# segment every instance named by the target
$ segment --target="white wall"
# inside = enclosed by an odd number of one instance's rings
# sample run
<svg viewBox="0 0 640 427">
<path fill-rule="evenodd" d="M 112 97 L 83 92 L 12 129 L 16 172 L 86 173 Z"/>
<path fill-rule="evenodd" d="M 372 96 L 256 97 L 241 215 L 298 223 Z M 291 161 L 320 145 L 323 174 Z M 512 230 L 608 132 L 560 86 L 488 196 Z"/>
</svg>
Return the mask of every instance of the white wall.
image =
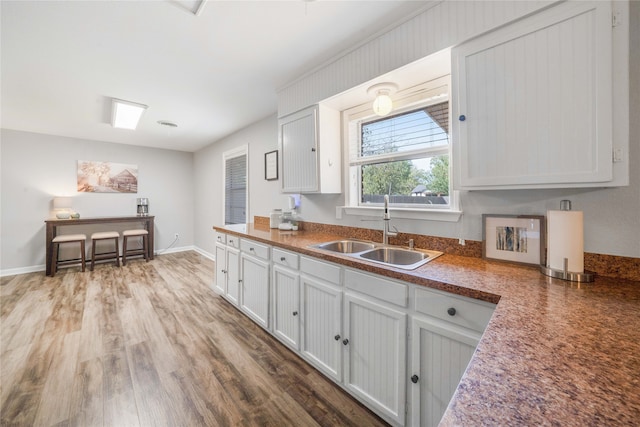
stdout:
<svg viewBox="0 0 640 427">
<path fill-rule="evenodd" d="M 224 152 L 243 145 L 248 145 L 249 203 L 248 222 L 253 222 L 254 215 L 267 216 L 272 209 L 285 206 L 286 198 L 280 192 L 280 181 L 265 181 L 264 176 L 264 153 L 278 149 L 278 138 L 277 119 L 275 114 L 267 118 L 253 124 L 195 153 L 194 161 L 195 181 L 195 204 L 194 211 L 195 245 L 204 252 L 211 255 L 215 254 L 215 244 L 212 226 L 224 226 L 223 207 L 222 201 L 224 180 L 222 156 Z"/>
<path fill-rule="evenodd" d="M 73 196 L 73 209 L 85 217 L 114 216 L 136 216 L 136 197 L 149 197 L 150 214 L 155 215 L 155 250 L 162 250 L 173 242 L 175 232 L 181 236 L 173 247 L 191 247 L 193 243 L 193 153 L 149 148 L 47 135 L 2 129 L 0 136 L 1 172 L 1 252 L 0 269 L 3 275 L 31 270 L 43 269 L 45 262 L 45 221 L 50 215 L 54 196 Z M 139 171 L 139 185 L 137 194 L 81 193 L 76 192 L 76 176 L 77 160 L 111 161 L 116 163 L 137 164 Z"/>
</svg>

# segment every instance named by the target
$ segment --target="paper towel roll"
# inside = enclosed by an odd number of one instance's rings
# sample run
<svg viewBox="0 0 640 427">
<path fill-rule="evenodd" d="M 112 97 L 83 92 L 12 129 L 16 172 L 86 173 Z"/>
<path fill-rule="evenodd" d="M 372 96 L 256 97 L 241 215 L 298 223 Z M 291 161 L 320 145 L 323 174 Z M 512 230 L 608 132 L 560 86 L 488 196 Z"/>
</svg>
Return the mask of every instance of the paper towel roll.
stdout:
<svg viewBox="0 0 640 427">
<path fill-rule="evenodd" d="M 564 259 L 568 258 L 568 271 L 576 273 L 584 273 L 584 247 L 583 224 L 583 211 L 570 211 L 552 210 L 547 212 L 547 266 L 553 269 L 563 271 L 564 269 Z"/>
</svg>

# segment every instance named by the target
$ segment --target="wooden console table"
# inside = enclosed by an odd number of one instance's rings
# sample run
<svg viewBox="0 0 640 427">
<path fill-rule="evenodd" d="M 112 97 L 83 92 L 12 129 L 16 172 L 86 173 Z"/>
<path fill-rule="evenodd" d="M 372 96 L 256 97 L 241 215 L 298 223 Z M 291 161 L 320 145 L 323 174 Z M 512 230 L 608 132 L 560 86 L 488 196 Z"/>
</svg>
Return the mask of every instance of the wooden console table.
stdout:
<svg viewBox="0 0 640 427">
<path fill-rule="evenodd" d="M 131 222 L 142 223 L 144 228 L 148 231 L 148 258 L 152 260 L 154 257 L 154 216 L 131 216 L 127 217 L 101 217 L 91 218 L 69 219 L 53 219 L 45 220 L 46 226 L 46 276 L 52 275 L 52 267 L 53 247 L 52 240 L 57 234 L 57 228 L 62 226 L 66 227 L 70 226 L 100 224 Z"/>
</svg>

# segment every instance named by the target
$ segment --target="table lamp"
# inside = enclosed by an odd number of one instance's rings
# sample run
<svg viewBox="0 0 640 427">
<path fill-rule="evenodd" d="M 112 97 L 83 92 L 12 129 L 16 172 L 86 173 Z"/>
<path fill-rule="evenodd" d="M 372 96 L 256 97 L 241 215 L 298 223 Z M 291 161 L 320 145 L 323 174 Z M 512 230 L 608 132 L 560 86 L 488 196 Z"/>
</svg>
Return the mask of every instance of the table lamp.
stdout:
<svg viewBox="0 0 640 427">
<path fill-rule="evenodd" d="M 56 218 L 61 219 L 69 219 L 71 214 L 72 201 L 72 197 L 55 197 L 53 201 L 53 207 L 56 214 Z"/>
</svg>

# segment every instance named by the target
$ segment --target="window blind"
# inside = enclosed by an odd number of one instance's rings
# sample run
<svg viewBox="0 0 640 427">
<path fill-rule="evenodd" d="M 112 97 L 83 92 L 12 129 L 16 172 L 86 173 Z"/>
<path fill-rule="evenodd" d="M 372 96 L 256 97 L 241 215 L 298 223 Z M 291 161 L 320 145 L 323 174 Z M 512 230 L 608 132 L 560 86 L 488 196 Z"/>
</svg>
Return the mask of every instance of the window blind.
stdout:
<svg viewBox="0 0 640 427">
<path fill-rule="evenodd" d="M 246 207 L 247 175 L 247 155 L 240 156 L 227 159 L 225 163 L 225 224 L 241 224 L 246 223 Z"/>
<path fill-rule="evenodd" d="M 362 138 L 360 156 L 365 157 L 391 153 L 414 151 L 448 144 L 448 101 L 426 107 L 421 109 L 366 123 L 361 126 Z"/>
</svg>

